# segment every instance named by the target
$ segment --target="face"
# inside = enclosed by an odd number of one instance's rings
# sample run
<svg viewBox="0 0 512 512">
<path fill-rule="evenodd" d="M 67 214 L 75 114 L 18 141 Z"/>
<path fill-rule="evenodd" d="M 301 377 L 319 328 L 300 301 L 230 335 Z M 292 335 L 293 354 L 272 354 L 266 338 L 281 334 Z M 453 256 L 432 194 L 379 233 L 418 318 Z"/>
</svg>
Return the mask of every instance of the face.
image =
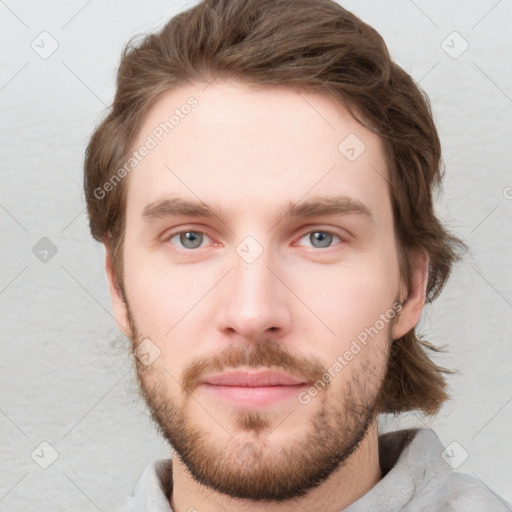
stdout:
<svg viewBox="0 0 512 512">
<path fill-rule="evenodd" d="M 300 495 L 324 481 L 353 454 L 375 419 L 377 398 L 384 378 L 390 343 L 418 320 L 405 309 L 397 321 L 401 291 L 397 249 L 381 139 L 358 124 L 342 107 L 324 96 L 285 88 L 257 88 L 231 81 L 208 85 L 191 85 L 166 94 L 148 113 L 133 148 L 153 146 L 128 175 L 123 282 L 126 302 L 115 292 L 111 264 L 107 259 L 116 319 L 133 342 L 140 385 L 155 420 L 196 481 L 230 496 L 258 500 L 281 500 Z M 177 108 L 181 113 L 167 134 L 162 128 Z M 181 108 L 192 95 L 197 100 L 194 108 Z"/>
</svg>

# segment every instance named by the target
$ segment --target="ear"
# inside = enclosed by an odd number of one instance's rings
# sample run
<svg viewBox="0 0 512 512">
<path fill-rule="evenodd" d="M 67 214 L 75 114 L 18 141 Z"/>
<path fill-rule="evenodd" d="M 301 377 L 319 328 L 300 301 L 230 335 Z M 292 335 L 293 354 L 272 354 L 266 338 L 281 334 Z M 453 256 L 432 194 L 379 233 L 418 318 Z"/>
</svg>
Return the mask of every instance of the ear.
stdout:
<svg viewBox="0 0 512 512">
<path fill-rule="evenodd" d="M 412 329 L 416 326 L 420 318 L 426 298 L 426 290 L 428 281 L 429 261 L 428 254 L 424 251 L 416 253 L 413 264 L 413 270 L 412 281 L 410 290 L 404 290 L 405 293 L 401 296 L 403 306 L 393 326 L 393 339 L 397 339 L 408 333 Z"/>
<path fill-rule="evenodd" d="M 127 307 L 121 292 L 113 266 L 111 252 L 109 243 L 103 242 L 106 250 L 105 267 L 107 276 L 109 283 L 109 288 L 115 320 L 119 328 L 126 337 L 131 338 L 131 332 L 129 325 Z"/>
</svg>

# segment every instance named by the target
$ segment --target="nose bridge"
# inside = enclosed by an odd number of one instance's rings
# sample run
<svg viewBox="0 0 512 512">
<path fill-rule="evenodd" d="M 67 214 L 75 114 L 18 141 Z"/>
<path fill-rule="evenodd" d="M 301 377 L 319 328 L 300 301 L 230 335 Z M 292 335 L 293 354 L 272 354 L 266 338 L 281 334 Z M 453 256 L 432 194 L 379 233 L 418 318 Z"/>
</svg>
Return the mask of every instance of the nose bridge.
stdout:
<svg viewBox="0 0 512 512">
<path fill-rule="evenodd" d="M 246 237 L 236 248 L 232 260 L 232 269 L 225 284 L 224 295 L 219 313 L 219 328 L 234 330 L 244 337 L 252 338 L 261 336 L 270 329 L 287 330 L 290 320 L 290 313 L 281 284 L 268 267 L 272 268 L 275 264 L 272 251 L 258 242 L 254 237 Z"/>
</svg>

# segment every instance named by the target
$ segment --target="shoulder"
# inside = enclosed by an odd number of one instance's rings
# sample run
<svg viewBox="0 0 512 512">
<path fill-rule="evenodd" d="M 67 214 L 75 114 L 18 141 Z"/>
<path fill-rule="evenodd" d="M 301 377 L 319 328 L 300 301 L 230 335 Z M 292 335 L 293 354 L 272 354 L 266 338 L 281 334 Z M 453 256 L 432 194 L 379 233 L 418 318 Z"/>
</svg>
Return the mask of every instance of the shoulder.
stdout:
<svg viewBox="0 0 512 512">
<path fill-rule="evenodd" d="M 401 510 L 401 512 L 425 512 L 429 511 L 444 512 L 462 511 L 467 512 L 510 512 L 512 508 L 501 498 L 476 477 L 465 473 L 454 471 L 441 455 L 445 449 L 437 434 L 432 429 L 407 429 L 385 433 L 379 437 L 379 456 L 384 477 L 368 495 L 371 503 L 381 503 L 387 500 L 391 505 L 385 510 Z"/>
<path fill-rule="evenodd" d="M 160 459 L 148 465 L 142 474 L 135 487 L 133 495 L 126 499 L 115 508 L 113 512 L 137 512 L 141 511 L 154 512 L 172 512 L 168 498 L 172 489 L 172 459 Z"/>
<path fill-rule="evenodd" d="M 471 475 L 454 471 L 443 474 L 438 474 L 422 489 L 418 493 L 415 500 L 409 504 L 412 508 L 405 507 L 404 512 L 420 512 L 433 510 L 447 512 L 512 512 L 512 507 L 477 478 Z"/>
<path fill-rule="evenodd" d="M 446 475 L 444 484 L 444 488 L 447 494 L 449 503 L 458 505 L 457 510 L 474 511 L 512 511 L 511 506 L 504 499 L 500 497 L 477 478 L 471 475 L 464 473 L 453 471 Z"/>
</svg>

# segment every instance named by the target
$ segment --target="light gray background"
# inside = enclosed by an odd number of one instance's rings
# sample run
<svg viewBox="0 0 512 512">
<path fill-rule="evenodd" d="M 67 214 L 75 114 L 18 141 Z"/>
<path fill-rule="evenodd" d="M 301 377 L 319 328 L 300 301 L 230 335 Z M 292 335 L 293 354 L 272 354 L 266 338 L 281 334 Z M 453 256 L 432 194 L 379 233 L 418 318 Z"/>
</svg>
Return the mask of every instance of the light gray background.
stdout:
<svg viewBox="0 0 512 512">
<path fill-rule="evenodd" d="M 113 504 L 130 494 L 141 472 L 154 459 L 170 456 L 168 446 L 158 437 L 138 397 L 131 364 L 112 317 L 104 268 L 104 249 L 89 236 L 82 189 L 83 150 L 94 127 L 113 98 L 115 73 L 122 45 L 134 34 L 155 30 L 187 4 L 178 1 L 146 0 L 142 2 L 87 1 L 43 2 L 0 1 L 1 75 L 1 160 L 0 219 L 2 230 L 0 294 L 2 326 L 0 425 L 2 452 L 0 486 L 0 509 L 12 512 L 26 510 L 112 510 Z M 458 470 L 473 474 L 508 500 L 512 502 L 512 457 L 511 314 L 512 292 L 510 267 L 512 198 L 510 127 L 512 104 L 511 41 L 512 1 L 508 0 L 454 1 L 398 0 L 382 2 L 353 0 L 342 3 L 382 33 L 394 58 L 420 83 L 430 96 L 442 140 L 447 173 L 444 191 L 438 202 L 439 215 L 469 244 L 471 252 L 454 274 L 442 297 L 424 312 L 421 324 L 425 336 L 437 344 L 447 343 L 449 352 L 436 358 L 439 363 L 461 372 L 450 380 L 453 399 L 434 420 L 415 414 L 382 423 L 382 430 L 425 424 L 434 427 L 446 447 L 455 440 L 456 457 L 469 456 Z M 48 237 L 59 251 L 44 264 L 33 254 L 32 247 L 43 237 Z M 48 52 L 51 42 L 42 32 L 47 31 L 58 43 L 58 49 L 45 60 L 31 48 L 31 43 Z M 52 461 L 53 449 L 59 456 L 48 469 L 42 469 L 33 459 L 44 465 Z M 457 31 L 470 46 L 456 59 L 465 42 L 452 32 Z"/>
</svg>

